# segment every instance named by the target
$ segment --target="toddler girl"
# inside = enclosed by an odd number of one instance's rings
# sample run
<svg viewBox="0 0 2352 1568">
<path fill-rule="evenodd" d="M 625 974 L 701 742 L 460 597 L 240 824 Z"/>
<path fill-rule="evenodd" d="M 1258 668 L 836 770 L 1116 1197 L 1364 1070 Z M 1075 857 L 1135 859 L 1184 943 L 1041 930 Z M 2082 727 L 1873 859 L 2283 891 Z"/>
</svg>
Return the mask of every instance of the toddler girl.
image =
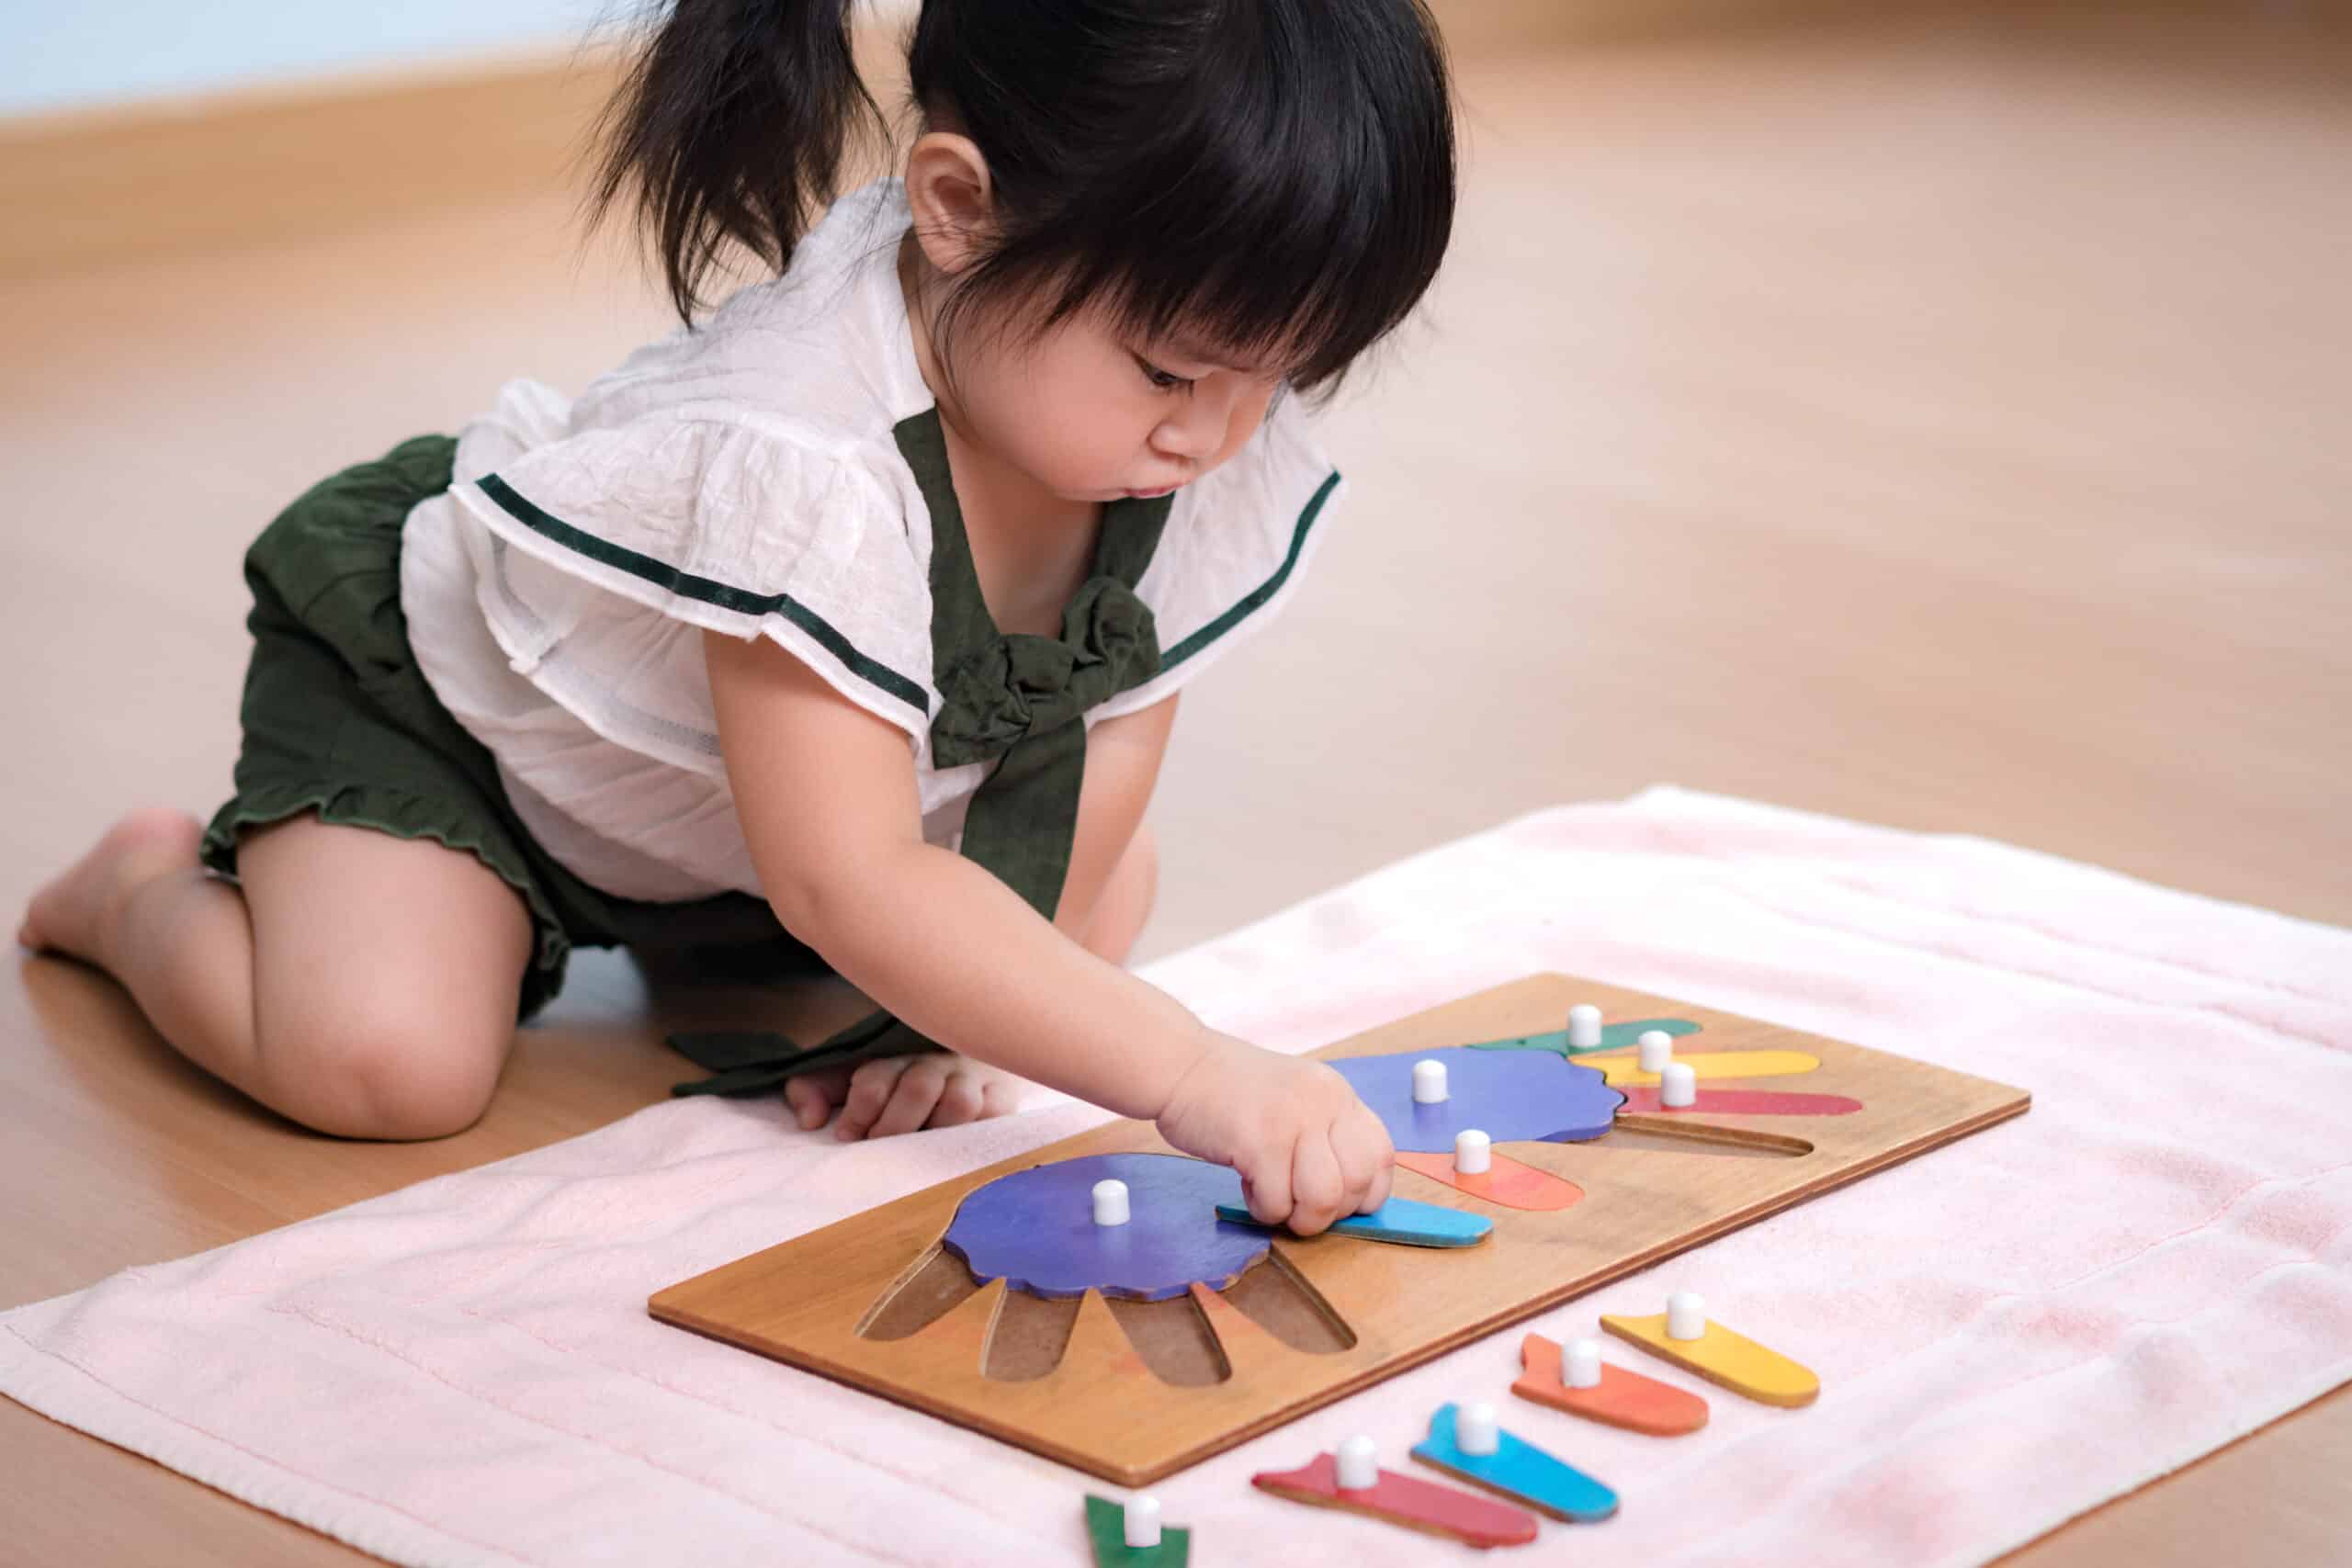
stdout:
<svg viewBox="0 0 2352 1568">
<path fill-rule="evenodd" d="M 633 355 L 573 401 L 522 380 L 457 437 L 421 437 L 320 483 L 269 526 L 247 557 L 254 640 L 233 799 L 205 827 L 169 810 L 130 816 L 30 905 L 21 940 L 103 965 L 187 1056 L 296 1122 L 348 1137 L 428 1138 L 469 1125 L 491 1096 L 515 1024 L 556 990 L 572 944 L 801 943 L 897 1019 L 871 1059 L 793 1077 L 786 1094 L 801 1124 L 854 1138 L 956 1123 L 1003 1108 L 1001 1068 L 1156 1123 L 1175 1147 L 1238 1168 L 1257 1216 L 1308 1234 L 1385 1197 L 1391 1152 L 1382 1127 L 1332 1071 L 1221 1035 L 1120 966 L 1150 906 L 1157 863 L 1142 819 L 1184 685 L 1273 615 L 1329 520 L 1338 485 L 1297 406 L 1405 318 L 1430 282 L 1449 236 L 1455 188 L 1449 89 L 1433 25 L 1417 0 L 925 0 L 908 48 L 919 132 L 899 177 L 828 202 L 848 143 L 880 118 L 853 70 L 844 0 L 673 0 L 608 117 L 600 209 L 633 194 L 686 329 Z M 710 280 L 745 250 L 772 272 L 697 321 Z"/>
</svg>

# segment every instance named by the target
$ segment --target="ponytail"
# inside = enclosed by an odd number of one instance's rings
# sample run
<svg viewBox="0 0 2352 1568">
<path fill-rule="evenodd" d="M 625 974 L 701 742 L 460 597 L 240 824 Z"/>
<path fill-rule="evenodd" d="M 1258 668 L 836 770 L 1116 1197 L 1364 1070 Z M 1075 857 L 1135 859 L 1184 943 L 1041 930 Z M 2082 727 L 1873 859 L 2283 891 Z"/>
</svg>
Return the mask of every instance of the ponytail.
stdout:
<svg viewBox="0 0 2352 1568">
<path fill-rule="evenodd" d="M 602 148 L 589 211 L 600 221 L 632 186 L 636 220 L 653 245 L 670 297 L 682 320 L 692 323 L 707 279 L 732 241 L 781 272 L 813 213 L 832 199 L 842 158 L 854 134 L 884 130 L 880 112 L 854 67 L 849 16 L 852 0 L 667 0 L 652 17 L 651 37 L 597 125 Z"/>
</svg>

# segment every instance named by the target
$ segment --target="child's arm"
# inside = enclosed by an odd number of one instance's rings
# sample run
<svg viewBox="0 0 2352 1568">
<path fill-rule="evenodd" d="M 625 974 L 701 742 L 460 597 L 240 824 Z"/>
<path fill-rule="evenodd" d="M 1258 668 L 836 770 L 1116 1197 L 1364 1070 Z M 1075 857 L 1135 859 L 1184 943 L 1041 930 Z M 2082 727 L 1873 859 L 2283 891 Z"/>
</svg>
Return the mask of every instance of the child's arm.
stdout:
<svg viewBox="0 0 2352 1568">
<path fill-rule="evenodd" d="M 1086 732 L 1083 778 L 1069 859 L 1055 919 L 1056 928 L 1115 965 L 1133 941 L 1136 902 L 1148 900 L 1151 867 L 1129 868 L 1128 875 L 1145 886 L 1123 887 L 1113 908 L 1111 886 L 1132 852 L 1172 728 L 1178 698 L 1171 696 L 1149 707 L 1097 723 Z M 843 1141 L 909 1132 L 925 1126 L 955 1125 L 1008 1107 L 1012 1085 L 996 1077 L 999 1069 L 960 1052 L 876 1058 L 853 1067 L 824 1068 L 786 1081 L 786 1098 L 803 1129 L 821 1127 L 838 1106 L 834 1135 Z"/>
<path fill-rule="evenodd" d="M 714 704 L 739 815 L 764 890 L 784 924 L 876 1002 L 929 1038 L 1125 1115 L 1153 1120 L 1180 1149 L 1236 1166 L 1258 1218 L 1310 1233 L 1386 1197 L 1390 1152 L 1385 1131 L 1340 1076 L 1319 1064 L 1275 1055 L 1209 1030 L 1171 998 L 1087 952 L 981 867 L 922 840 L 918 794 L 903 733 L 845 700 L 783 649 L 712 635 L 704 639 Z M 1072 866 L 1099 890 L 1125 840 Z M 1065 908 L 1087 908 L 1075 886 Z"/>
</svg>

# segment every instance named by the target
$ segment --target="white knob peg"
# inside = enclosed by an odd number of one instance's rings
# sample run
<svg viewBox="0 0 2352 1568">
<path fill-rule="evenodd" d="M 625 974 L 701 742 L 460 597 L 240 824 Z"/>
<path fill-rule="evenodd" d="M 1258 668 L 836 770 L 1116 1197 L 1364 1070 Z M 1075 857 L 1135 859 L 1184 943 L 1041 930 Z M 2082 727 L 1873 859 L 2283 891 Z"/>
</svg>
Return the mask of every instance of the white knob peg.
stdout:
<svg viewBox="0 0 2352 1568">
<path fill-rule="evenodd" d="M 1695 1341 L 1704 1337 L 1707 1325 L 1703 1298 L 1696 1292 L 1678 1292 L 1670 1295 L 1668 1303 L 1666 1331 L 1668 1337 L 1680 1341 Z"/>
<path fill-rule="evenodd" d="M 1667 1108 L 1689 1108 L 1695 1105 L 1697 1079 L 1695 1070 L 1690 1064 L 1681 1062 L 1668 1062 L 1661 1072 L 1660 1103 Z"/>
<path fill-rule="evenodd" d="M 1641 1034 L 1637 1042 L 1638 1066 L 1642 1073 L 1659 1074 L 1673 1058 L 1673 1037 L 1664 1031 L 1649 1031 Z"/>
<path fill-rule="evenodd" d="M 1423 1060 L 1415 1064 L 1412 1072 L 1412 1097 L 1416 1104 L 1436 1104 L 1445 1102 L 1449 1097 L 1446 1065 L 1437 1060 Z"/>
<path fill-rule="evenodd" d="M 1349 1438 L 1340 1443 L 1337 1451 L 1337 1486 L 1343 1490 L 1359 1491 L 1370 1489 L 1377 1483 L 1378 1474 L 1375 1446 L 1371 1437 L 1359 1435 Z"/>
<path fill-rule="evenodd" d="M 1470 1129 L 1458 1133 L 1455 1143 L 1454 1166 L 1457 1175 L 1487 1174 L 1491 1168 L 1491 1139 L 1484 1131 Z"/>
<path fill-rule="evenodd" d="M 1573 1388 L 1591 1388 L 1599 1386 L 1601 1381 L 1601 1347 L 1598 1338 L 1581 1337 L 1567 1345 L 1563 1381 L 1566 1386 Z"/>
<path fill-rule="evenodd" d="M 1105 1179 L 1096 1183 L 1091 1190 L 1094 1224 L 1100 1226 L 1114 1226 L 1126 1224 L 1131 1217 L 1129 1191 L 1125 1183 L 1117 1179 Z"/>
<path fill-rule="evenodd" d="M 1125 1545 L 1131 1549 L 1147 1549 L 1158 1547 L 1161 1542 L 1161 1506 L 1154 1495 L 1137 1495 L 1126 1502 L 1124 1517 Z"/>
<path fill-rule="evenodd" d="M 1491 1403 L 1478 1402 L 1459 1407 L 1455 1427 L 1456 1447 L 1466 1456 L 1492 1456 L 1499 1451 L 1499 1433 L 1498 1417 L 1495 1407 Z"/>
<path fill-rule="evenodd" d="M 1588 1049 L 1600 1046 L 1602 1037 L 1602 1015 L 1600 1008 L 1591 1004 L 1576 1004 L 1569 1009 L 1567 1025 L 1567 1043 L 1571 1049 Z"/>
</svg>

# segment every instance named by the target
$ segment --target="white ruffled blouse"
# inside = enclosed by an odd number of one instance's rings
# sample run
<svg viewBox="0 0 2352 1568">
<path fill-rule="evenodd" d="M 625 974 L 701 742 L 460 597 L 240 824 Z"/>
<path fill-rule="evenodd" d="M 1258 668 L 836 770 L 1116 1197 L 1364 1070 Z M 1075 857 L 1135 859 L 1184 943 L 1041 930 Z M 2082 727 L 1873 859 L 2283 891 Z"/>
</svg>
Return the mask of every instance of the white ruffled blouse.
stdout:
<svg viewBox="0 0 2352 1568">
<path fill-rule="evenodd" d="M 994 763 L 933 768 L 930 723 L 943 705 L 932 663 L 931 514 L 895 435 L 899 423 L 935 406 L 917 366 L 895 262 L 910 217 L 900 185 L 885 180 L 842 198 L 797 249 L 785 276 L 741 290 L 705 324 L 639 350 L 571 402 L 538 382 L 516 380 L 459 435 L 453 488 L 414 508 L 403 530 L 401 600 L 416 660 L 444 705 L 493 754 L 516 811 L 551 855 L 588 883 L 617 897 L 673 902 L 733 890 L 761 895 L 724 772 L 701 650 L 701 629 L 774 639 L 849 699 L 905 730 L 917 769 L 927 840 L 954 847 L 971 795 Z M 1176 495 L 1137 594 L 1154 614 L 1162 652 L 1158 674 L 1089 711 L 1087 723 L 1148 706 L 1174 692 L 1277 611 L 1295 587 L 1341 487 L 1292 400 L 1282 399 L 1241 453 Z"/>
</svg>

